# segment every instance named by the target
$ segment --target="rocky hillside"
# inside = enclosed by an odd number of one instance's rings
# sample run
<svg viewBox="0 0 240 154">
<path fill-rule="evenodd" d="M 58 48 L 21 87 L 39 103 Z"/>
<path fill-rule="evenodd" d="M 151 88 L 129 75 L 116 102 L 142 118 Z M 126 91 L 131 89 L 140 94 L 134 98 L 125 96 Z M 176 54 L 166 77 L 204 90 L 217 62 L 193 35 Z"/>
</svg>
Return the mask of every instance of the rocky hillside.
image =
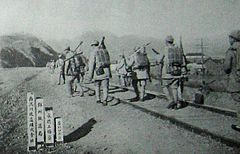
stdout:
<svg viewBox="0 0 240 154">
<path fill-rule="evenodd" d="M 10 35 L 0 36 L 0 67 L 5 67 L 9 68 L 14 67 L 27 67 L 31 66 L 40 67 L 47 65 L 45 64 L 52 59 L 56 59 L 57 57 L 57 53 L 47 44 L 43 41 L 34 36 L 30 35 L 22 34 L 13 34 L 15 35 Z"/>
</svg>

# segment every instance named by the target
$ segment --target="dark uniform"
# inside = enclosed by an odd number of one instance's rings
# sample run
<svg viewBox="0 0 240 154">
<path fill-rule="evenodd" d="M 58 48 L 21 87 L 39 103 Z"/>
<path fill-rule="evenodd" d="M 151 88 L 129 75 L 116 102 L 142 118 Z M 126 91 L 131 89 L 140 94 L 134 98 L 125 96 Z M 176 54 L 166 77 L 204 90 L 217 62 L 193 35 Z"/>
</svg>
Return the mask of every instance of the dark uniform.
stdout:
<svg viewBox="0 0 240 154">
<path fill-rule="evenodd" d="M 239 97 L 240 97 L 240 93 L 239 95 L 240 89 L 240 30 L 236 30 L 236 31 L 231 32 L 229 36 L 229 40 L 230 46 L 226 53 L 224 65 L 224 70 L 227 75 L 228 73 L 228 82 L 227 91 L 233 93 L 234 93 Z M 237 109 L 237 113 L 238 121 L 237 125 L 232 124 L 232 128 L 236 130 L 240 131 L 240 106 L 238 106 Z"/>
<path fill-rule="evenodd" d="M 84 93 L 83 89 L 81 85 L 80 79 L 81 65 L 82 67 L 81 60 L 82 62 L 81 57 L 81 55 L 79 54 L 74 55 L 72 58 L 69 59 L 70 63 L 69 61 L 70 66 L 69 67 L 69 71 L 70 79 L 68 83 L 68 87 L 70 95 L 73 96 L 74 92 L 74 81 L 77 80 L 77 86 L 79 87 L 80 91 L 80 96 L 81 98 L 84 94 Z"/>
</svg>

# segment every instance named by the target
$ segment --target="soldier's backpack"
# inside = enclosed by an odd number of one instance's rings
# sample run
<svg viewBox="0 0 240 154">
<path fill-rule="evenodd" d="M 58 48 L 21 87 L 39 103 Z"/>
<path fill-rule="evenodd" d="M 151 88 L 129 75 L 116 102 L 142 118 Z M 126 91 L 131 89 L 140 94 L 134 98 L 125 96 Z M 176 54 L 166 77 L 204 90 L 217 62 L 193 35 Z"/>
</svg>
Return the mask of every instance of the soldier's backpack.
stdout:
<svg viewBox="0 0 240 154">
<path fill-rule="evenodd" d="M 181 71 L 183 63 L 183 53 L 181 49 L 177 47 L 172 47 L 168 49 L 168 59 L 169 70 L 168 70 L 170 74 L 176 76 L 181 75 Z"/>
<path fill-rule="evenodd" d="M 96 54 L 96 66 L 99 67 L 109 67 L 110 65 L 110 57 L 108 51 L 105 49 L 99 48 Z"/>
<path fill-rule="evenodd" d="M 96 53 L 96 73 L 97 75 L 101 75 L 104 74 L 104 70 L 103 68 L 111 67 L 110 66 L 110 58 L 109 54 L 107 50 L 102 48 L 98 48 L 97 52 Z"/>
<path fill-rule="evenodd" d="M 135 64 L 137 68 L 145 68 L 149 65 L 149 61 L 146 53 L 141 52 L 137 52 L 136 55 L 136 60 Z"/>
</svg>

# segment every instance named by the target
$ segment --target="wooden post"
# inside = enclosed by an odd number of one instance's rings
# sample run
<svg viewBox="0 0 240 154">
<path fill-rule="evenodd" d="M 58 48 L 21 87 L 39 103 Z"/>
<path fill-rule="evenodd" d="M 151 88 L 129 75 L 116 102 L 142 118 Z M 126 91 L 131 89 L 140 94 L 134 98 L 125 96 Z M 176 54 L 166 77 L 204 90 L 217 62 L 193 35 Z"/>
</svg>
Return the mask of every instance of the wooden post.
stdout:
<svg viewBox="0 0 240 154">
<path fill-rule="evenodd" d="M 53 112 L 53 108 L 51 107 L 45 107 L 45 145 L 49 147 L 53 147 L 54 145 L 54 125 Z"/>
<path fill-rule="evenodd" d="M 56 142 L 57 143 L 63 143 L 64 142 L 63 137 L 63 125 L 62 118 L 60 117 L 56 117 L 55 120 L 55 127 L 56 133 L 55 131 L 56 135 L 56 140 L 55 138 Z"/>
<path fill-rule="evenodd" d="M 36 111 L 37 119 L 36 117 L 37 123 L 37 148 L 43 147 L 44 145 L 44 110 L 43 99 L 41 98 L 36 98 Z"/>
<path fill-rule="evenodd" d="M 29 92 L 27 94 L 27 117 L 28 133 L 28 151 L 35 151 L 36 149 L 36 132 L 35 121 L 36 123 L 35 118 L 36 118 L 35 111 L 35 98 L 33 93 Z"/>
</svg>

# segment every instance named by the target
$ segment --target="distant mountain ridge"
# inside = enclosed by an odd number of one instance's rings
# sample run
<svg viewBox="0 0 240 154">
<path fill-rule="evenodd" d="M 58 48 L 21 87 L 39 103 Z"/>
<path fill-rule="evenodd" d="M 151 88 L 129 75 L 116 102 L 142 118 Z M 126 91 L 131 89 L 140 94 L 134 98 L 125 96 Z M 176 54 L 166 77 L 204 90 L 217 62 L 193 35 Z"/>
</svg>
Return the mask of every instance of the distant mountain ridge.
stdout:
<svg viewBox="0 0 240 154">
<path fill-rule="evenodd" d="M 57 40 L 48 40 L 47 42 L 55 49 L 60 53 L 63 53 L 63 50 L 68 46 L 72 47 L 70 49 L 74 49 L 81 40 L 85 43 L 80 47 L 83 51 L 87 58 L 92 50 L 90 44 L 95 40 L 100 40 L 102 36 L 105 36 L 105 42 L 110 54 L 112 60 L 117 60 L 119 55 L 123 53 L 126 55 L 130 55 L 133 50 L 134 46 L 140 46 L 148 42 L 152 42 L 147 48 L 148 55 L 152 59 L 156 58 L 156 55 L 150 49 L 153 48 L 160 52 L 164 49 L 165 44 L 164 37 L 159 39 L 151 37 L 146 37 L 135 35 L 127 35 L 119 37 L 109 32 L 98 31 L 94 32 L 86 32 L 78 37 L 71 39 Z M 204 38 L 204 44 L 207 44 L 208 48 L 204 51 L 206 55 L 216 57 L 224 57 L 226 49 L 228 48 L 228 41 L 225 36 L 216 36 L 208 39 Z M 185 53 L 196 52 L 200 52 L 200 50 L 195 48 L 196 44 L 200 44 L 200 40 L 192 39 L 194 40 L 186 40 L 185 41 L 183 37 L 183 46 Z M 176 42 L 175 43 L 179 46 L 179 38 L 175 38 Z"/>
<path fill-rule="evenodd" d="M 0 36 L 0 67 L 5 67 L 9 68 L 14 67 L 42 67 L 46 65 L 46 63 L 52 59 L 56 59 L 58 54 L 53 50 L 51 46 L 50 46 L 42 40 L 41 40 L 34 36 L 29 34 L 11 34 L 13 35 L 8 35 Z"/>
</svg>

